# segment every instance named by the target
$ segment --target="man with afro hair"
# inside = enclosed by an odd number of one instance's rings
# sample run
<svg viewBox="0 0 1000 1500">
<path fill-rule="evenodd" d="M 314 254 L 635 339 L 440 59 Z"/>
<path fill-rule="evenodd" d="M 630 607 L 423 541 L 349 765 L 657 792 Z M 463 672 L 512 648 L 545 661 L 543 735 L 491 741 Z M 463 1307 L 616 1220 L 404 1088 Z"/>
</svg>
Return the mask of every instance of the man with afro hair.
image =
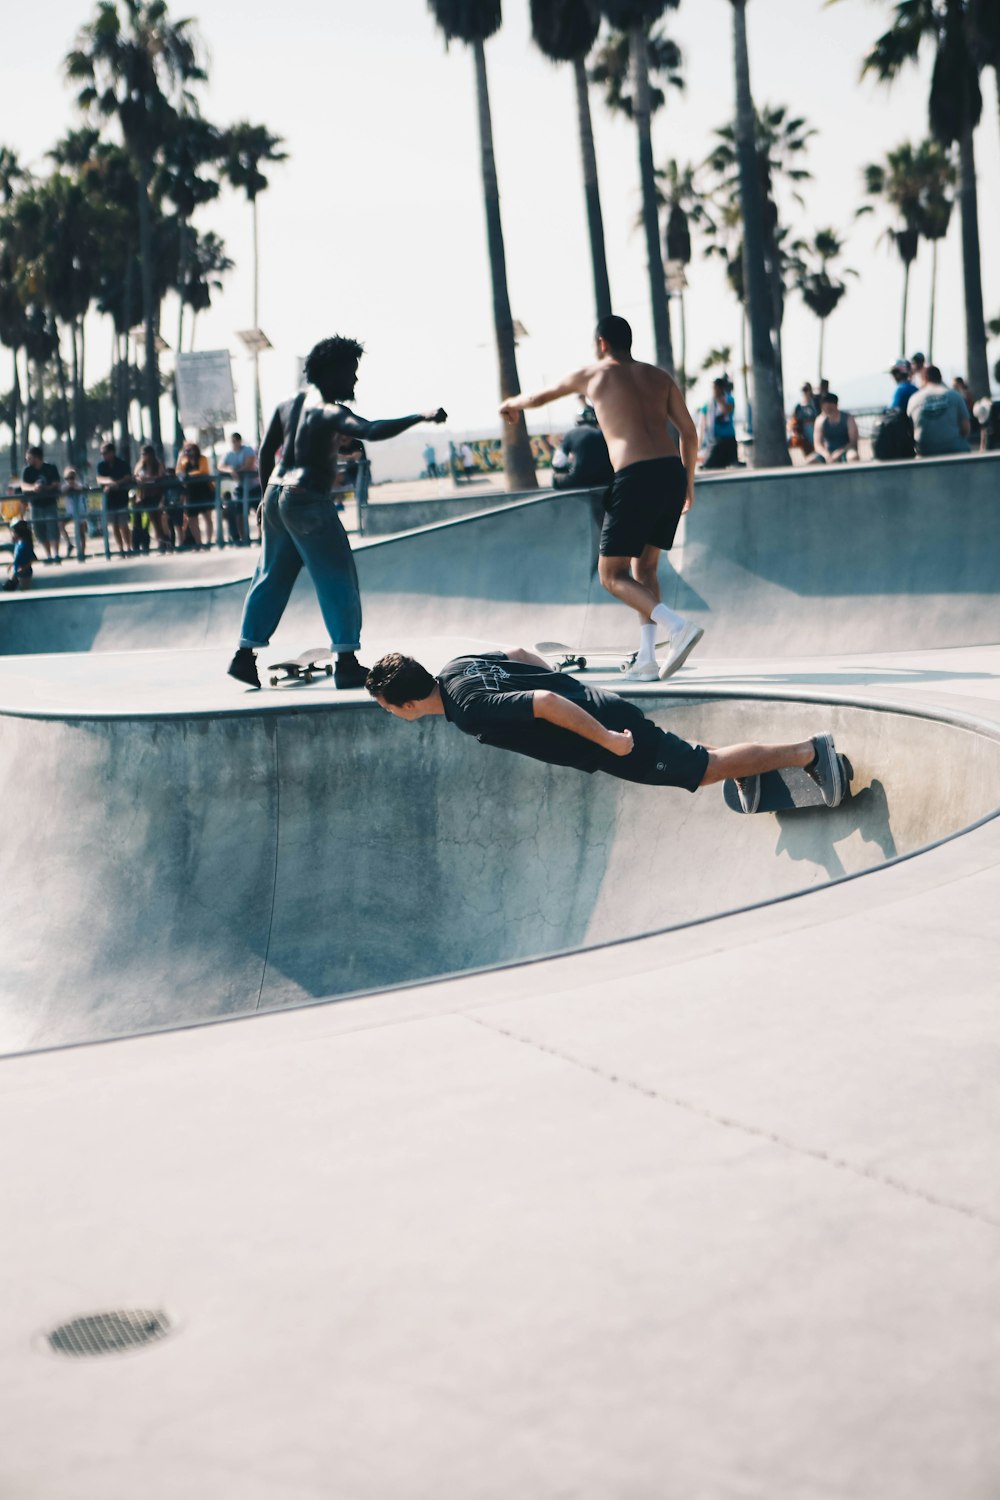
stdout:
<svg viewBox="0 0 1000 1500">
<path fill-rule="evenodd" d="M 336 660 L 335 681 L 338 689 L 363 687 L 368 669 L 358 662 L 362 614 L 357 575 L 350 543 L 333 501 L 340 449 L 357 439 L 373 443 L 397 436 L 420 422 L 444 423 L 447 415 L 442 408 L 388 420 L 365 420 L 343 403 L 353 399 L 363 346 L 354 339 L 333 336 L 314 346 L 305 363 L 306 389 L 282 403 L 275 411 L 260 451 L 259 470 L 264 493 L 261 518 L 262 543 L 259 559 L 244 605 L 239 644 L 228 670 L 232 677 L 252 687 L 260 687 L 255 651 L 270 644 L 303 564 L 312 579 Z M 274 473 L 278 450 L 282 460 Z"/>
</svg>

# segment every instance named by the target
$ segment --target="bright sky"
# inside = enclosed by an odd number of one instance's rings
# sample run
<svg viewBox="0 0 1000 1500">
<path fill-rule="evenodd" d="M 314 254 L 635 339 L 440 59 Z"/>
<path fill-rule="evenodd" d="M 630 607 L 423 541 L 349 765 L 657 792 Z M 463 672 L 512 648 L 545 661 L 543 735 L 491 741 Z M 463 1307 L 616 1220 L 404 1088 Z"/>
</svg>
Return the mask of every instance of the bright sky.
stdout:
<svg viewBox="0 0 1000 1500">
<path fill-rule="evenodd" d="M 238 0 L 191 0 L 211 62 L 211 83 L 202 108 L 217 123 L 250 117 L 285 137 L 290 156 L 262 198 L 262 325 L 276 348 L 262 359 L 265 407 L 294 386 L 296 358 L 333 330 L 357 336 L 367 344 L 356 405 L 368 417 L 446 405 L 453 429 L 494 430 L 498 401 L 471 55 L 459 44 L 447 51 L 424 0 L 283 0 L 276 22 Z M 927 64 L 888 92 L 858 77 L 863 50 L 886 24 L 889 6 L 876 0 L 753 0 L 748 8 L 753 88 L 758 104 L 787 104 L 819 129 L 807 161 L 816 179 L 805 186 L 806 208 L 793 210 L 797 235 L 831 225 L 849 238 L 845 262 L 862 273 L 827 326 L 826 373 L 849 401 L 879 399 L 870 377 L 900 355 L 901 268 L 893 251 L 877 243 L 883 219 L 853 220 L 861 197 L 861 167 L 904 140 L 926 135 Z M 548 63 L 530 44 L 528 0 L 504 0 L 504 29 L 486 46 L 512 308 L 530 334 L 518 352 L 522 386 L 529 390 L 579 364 L 590 352 L 593 300 L 571 73 Z M 90 7 L 85 0 L 45 0 L 44 7 L 7 7 L 1 68 L 5 110 L 0 139 L 41 170 L 45 151 L 73 120 L 71 94 L 62 80 L 62 60 Z M 729 0 L 686 0 L 667 23 L 684 52 L 687 86 L 653 121 L 656 160 L 701 161 L 733 109 Z M 653 357 L 644 249 L 634 224 L 640 201 L 635 133 L 629 122 L 609 116 L 596 89 L 593 104 L 613 300 L 635 328 L 637 356 Z M 228 192 L 198 220 L 222 234 L 237 265 L 214 309 L 199 321 L 197 347 L 233 349 L 241 426 L 252 430 L 251 380 L 234 332 L 251 324 L 250 209 Z M 1000 314 L 1000 136 L 994 78 L 987 74 L 977 143 L 986 312 Z M 719 269 L 696 240 L 687 304 L 688 366 L 721 344 L 738 349 L 738 309 Z M 941 254 L 935 357 L 948 374 L 965 372 L 958 214 Z M 792 294 L 785 321 L 785 367 L 788 392 L 817 375 L 818 323 Z M 912 277 L 907 354 L 927 344 L 931 249 L 924 245 Z M 573 404 L 538 415 L 534 431 L 560 425 Z M 109 339 L 94 327 L 92 376 Z M 176 313 L 167 307 L 162 332 L 172 345 Z"/>
</svg>

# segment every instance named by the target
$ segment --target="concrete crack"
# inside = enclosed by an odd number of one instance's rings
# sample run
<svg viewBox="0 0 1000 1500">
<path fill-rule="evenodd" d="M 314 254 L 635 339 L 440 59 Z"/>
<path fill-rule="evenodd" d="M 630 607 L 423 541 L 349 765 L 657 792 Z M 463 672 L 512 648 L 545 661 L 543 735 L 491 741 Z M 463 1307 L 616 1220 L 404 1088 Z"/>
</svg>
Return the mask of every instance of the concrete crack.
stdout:
<svg viewBox="0 0 1000 1500">
<path fill-rule="evenodd" d="M 1000 1229 L 1000 1220 L 966 1204 L 944 1198 L 872 1168 L 863 1166 L 818 1148 L 800 1145 L 766 1128 L 727 1116 L 683 1097 L 672 1095 L 603 1068 L 595 1064 L 476 1016 L 466 1014 L 465 1019 L 482 1028 L 592 1074 L 605 1082 L 627 1089 L 648 1099 L 686 1112 L 725 1129 L 761 1140 L 793 1154 L 807 1158 L 936 1208 L 955 1213 L 993 1229 Z"/>
</svg>

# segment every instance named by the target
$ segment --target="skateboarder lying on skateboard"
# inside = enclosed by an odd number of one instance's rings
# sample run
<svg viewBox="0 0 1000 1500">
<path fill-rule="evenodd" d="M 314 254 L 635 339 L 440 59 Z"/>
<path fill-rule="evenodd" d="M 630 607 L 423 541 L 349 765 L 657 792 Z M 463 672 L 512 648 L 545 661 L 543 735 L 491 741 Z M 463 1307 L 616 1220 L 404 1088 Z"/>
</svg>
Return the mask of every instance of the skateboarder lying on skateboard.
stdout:
<svg viewBox="0 0 1000 1500">
<path fill-rule="evenodd" d="M 669 677 L 679 669 L 702 637 L 703 629 L 662 604 L 658 579 L 659 550 L 671 548 L 681 515 L 693 505 L 698 433 L 677 383 L 662 369 L 632 359 L 632 331 L 625 319 L 611 315 L 601 319 L 596 328 L 596 360 L 541 392 L 507 398 L 499 411 L 510 424 L 519 420 L 522 410 L 545 405 L 565 395 L 577 394 L 594 406 L 615 473 L 606 498 L 598 570 L 604 588 L 640 615 L 640 642 L 637 660 L 624 676 L 635 681 Z M 670 648 L 661 666 L 654 649 L 660 629 L 670 637 Z M 672 423 L 680 437 L 680 455 L 669 428 Z"/>
<path fill-rule="evenodd" d="M 481 742 L 547 762 L 588 772 L 603 771 L 617 778 L 646 785 L 675 786 L 691 791 L 731 778 L 736 779 L 746 811 L 755 810 L 760 776 L 769 771 L 801 766 L 815 780 L 828 807 L 838 806 L 846 791 L 840 760 L 828 733 L 795 744 L 741 744 L 720 748 L 692 745 L 651 723 L 638 708 L 610 692 L 596 690 L 569 676 L 552 671 L 547 662 L 530 650 L 518 648 L 459 657 L 447 663 L 435 677 L 410 657 L 395 652 L 381 658 L 367 675 L 366 688 L 379 705 L 394 716 L 409 721 L 439 714 Z"/>
<path fill-rule="evenodd" d="M 358 580 L 350 543 L 339 517 L 331 493 L 337 482 L 339 450 L 353 440 L 380 441 L 399 435 L 420 422 L 445 422 L 444 409 L 373 422 L 355 415 L 342 401 L 353 398 L 363 346 L 354 340 L 336 337 L 317 343 L 306 360 L 305 375 L 310 388 L 277 407 L 260 451 L 259 470 L 265 493 L 262 508 L 262 545 L 258 564 L 244 605 L 239 646 L 227 671 L 251 687 L 260 687 L 254 649 L 268 645 L 288 602 L 295 581 L 304 563 L 312 578 L 336 661 L 334 676 L 337 688 L 362 687 L 368 670 L 357 661 L 362 617 Z M 282 453 L 280 470 L 272 475 L 279 447 Z"/>
</svg>

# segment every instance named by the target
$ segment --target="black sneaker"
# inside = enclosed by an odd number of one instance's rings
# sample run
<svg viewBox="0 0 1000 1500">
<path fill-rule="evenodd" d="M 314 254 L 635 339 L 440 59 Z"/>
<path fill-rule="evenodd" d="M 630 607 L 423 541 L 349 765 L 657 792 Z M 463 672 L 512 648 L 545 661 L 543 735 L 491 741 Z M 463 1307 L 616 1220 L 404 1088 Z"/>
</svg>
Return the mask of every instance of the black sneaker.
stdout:
<svg viewBox="0 0 1000 1500">
<path fill-rule="evenodd" d="M 335 688 L 343 690 L 362 688 L 365 684 L 370 668 L 363 665 L 352 654 L 339 657 L 336 663 L 334 673 Z"/>
<path fill-rule="evenodd" d="M 755 774 L 740 778 L 734 778 L 741 810 L 744 814 L 751 814 L 756 812 L 760 803 L 761 789 L 761 779 L 759 775 Z"/>
<path fill-rule="evenodd" d="M 248 686 L 259 689 L 261 685 L 257 669 L 255 652 L 249 648 L 239 647 L 236 652 L 227 670 L 229 675 Z"/>
<path fill-rule="evenodd" d="M 806 772 L 814 781 L 821 791 L 825 805 L 832 808 L 837 806 L 843 801 L 846 791 L 846 784 L 841 760 L 836 751 L 832 735 L 822 734 L 811 739 L 816 753 L 813 763 L 805 768 Z"/>
</svg>

